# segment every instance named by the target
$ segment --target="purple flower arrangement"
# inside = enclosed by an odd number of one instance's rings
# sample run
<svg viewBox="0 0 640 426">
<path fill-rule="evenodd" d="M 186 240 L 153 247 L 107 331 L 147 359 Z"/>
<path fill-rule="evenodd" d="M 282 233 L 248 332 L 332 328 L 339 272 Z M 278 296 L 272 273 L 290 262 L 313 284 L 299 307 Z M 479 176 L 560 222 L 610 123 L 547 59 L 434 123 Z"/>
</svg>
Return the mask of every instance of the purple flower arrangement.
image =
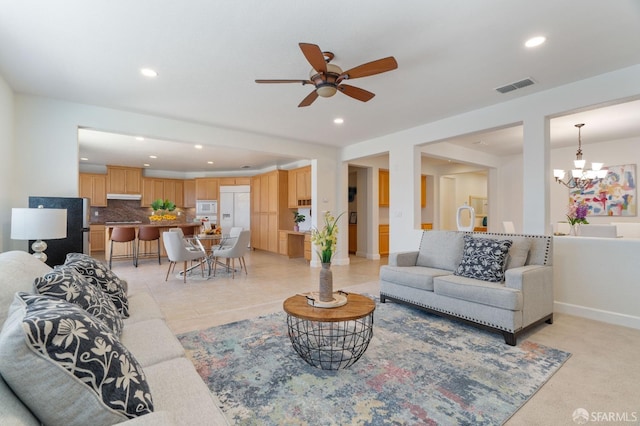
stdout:
<svg viewBox="0 0 640 426">
<path fill-rule="evenodd" d="M 568 210 L 566 215 L 568 219 L 568 221 L 571 225 L 580 224 L 588 224 L 586 217 L 588 213 L 588 205 L 584 203 L 573 203 L 568 206 Z"/>
</svg>

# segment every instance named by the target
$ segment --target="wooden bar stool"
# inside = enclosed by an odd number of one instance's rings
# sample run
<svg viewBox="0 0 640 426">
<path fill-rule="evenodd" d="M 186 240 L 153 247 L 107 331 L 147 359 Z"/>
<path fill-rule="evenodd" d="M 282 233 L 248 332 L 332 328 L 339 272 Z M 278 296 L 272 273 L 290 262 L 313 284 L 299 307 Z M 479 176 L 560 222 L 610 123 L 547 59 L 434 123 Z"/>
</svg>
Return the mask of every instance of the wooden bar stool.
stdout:
<svg viewBox="0 0 640 426">
<path fill-rule="evenodd" d="M 134 242 L 136 238 L 135 231 L 135 227 L 115 227 L 112 231 L 110 241 L 109 269 L 111 269 L 112 261 L 114 258 L 118 259 L 131 257 L 133 259 L 133 263 L 137 268 L 137 263 L 136 252 Z M 131 254 L 113 255 L 113 246 L 114 242 L 119 243 L 130 243 L 131 250 Z"/>
<path fill-rule="evenodd" d="M 161 264 L 160 237 L 159 227 L 149 226 L 140 226 L 138 230 L 137 246 L 136 255 L 136 266 L 140 258 L 151 257 L 155 257 L 157 254 L 158 263 Z M 157 251 L 140 251 L 140 241 L 157 241 Z"/>
</svg>

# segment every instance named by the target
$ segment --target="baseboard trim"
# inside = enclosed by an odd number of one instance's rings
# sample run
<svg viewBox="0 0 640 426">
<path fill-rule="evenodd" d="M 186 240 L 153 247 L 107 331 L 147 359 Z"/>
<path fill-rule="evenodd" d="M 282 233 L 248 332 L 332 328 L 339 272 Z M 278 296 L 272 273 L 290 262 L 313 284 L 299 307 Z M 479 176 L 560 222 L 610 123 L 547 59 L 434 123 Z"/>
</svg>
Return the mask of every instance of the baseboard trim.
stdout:
<svg viewBox="0 0 640 426">
<path fill-rule="evenodd" d="M 640 329 L 640 317 L 608 311 L 588 307 L 555 301 L 554 304 L 554 312 L 562 313 L 612 324 L 636 329 Z"/>
</svg>

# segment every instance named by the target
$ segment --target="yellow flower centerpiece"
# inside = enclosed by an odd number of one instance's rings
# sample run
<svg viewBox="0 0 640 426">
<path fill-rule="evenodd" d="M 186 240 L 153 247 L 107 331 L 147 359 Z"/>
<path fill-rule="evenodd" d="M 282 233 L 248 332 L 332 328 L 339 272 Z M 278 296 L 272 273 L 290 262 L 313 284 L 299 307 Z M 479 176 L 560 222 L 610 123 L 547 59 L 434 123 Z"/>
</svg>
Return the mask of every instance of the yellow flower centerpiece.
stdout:
<svg viewBox="0 0 640 426">
<path fill-rule="evenodd" d="M 151 206 L 154 211 L 150 218 L 150 222 L 172 221 L 177 219 L 177 216 L 173 212 L 176 207 L 175 203 L 168 200 L 157 199 L 151 203 Z"/>
</svg>

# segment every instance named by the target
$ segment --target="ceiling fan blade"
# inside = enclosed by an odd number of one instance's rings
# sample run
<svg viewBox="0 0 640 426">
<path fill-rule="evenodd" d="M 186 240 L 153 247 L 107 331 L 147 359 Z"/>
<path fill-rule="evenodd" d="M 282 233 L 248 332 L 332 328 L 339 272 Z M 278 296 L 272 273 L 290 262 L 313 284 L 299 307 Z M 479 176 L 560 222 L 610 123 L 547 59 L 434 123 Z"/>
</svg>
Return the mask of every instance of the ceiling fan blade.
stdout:
<svg viewBox="0 0 640 426">
<path fill-rule="evenodd" d="M 346 79 L 351 79 L 364 77 L 386 72 L 396 69 L 398 65 L 394 57 L 389 57 L 369 62 L 353 68 L 342 73 L 339 80 Z"/>
<path fill-rule="evenodd" d="M 312 84 L 314 83 L 308 80 L 296 80 L 290 79 L 292 80 L 282 79 L 274 79 L 270 80 L 266 79 L 256 79 L 255 82 L 258 83 L 300 83 L 303 85 L 308 84 Z"/>
<path fill-rule="evenodd" d="M 363 102 L 367 102 L 375 96 L 375 94 L 360 88 L 344 84 L 338 85 L 338 90 L 339 90 L 346 95 Z"/>
<path fill-rule="evenodd" d="M 310 93 L 310 94 L 306 96 L 298 106 L 299 107 L 305 107 L 310 105 L 318 98 L 318 94 L 315 90 Z"/>
<path fill-rule="evenodd" d="M 327 67 L 325 59 L 323 54 L 321 50 L 318 46 L 314 44 L 304 43 L 298 43 L 307 61 L 311 64 L 312 68 L 319 72 L 326 73 L 327 71 Z"/>
</svg>

